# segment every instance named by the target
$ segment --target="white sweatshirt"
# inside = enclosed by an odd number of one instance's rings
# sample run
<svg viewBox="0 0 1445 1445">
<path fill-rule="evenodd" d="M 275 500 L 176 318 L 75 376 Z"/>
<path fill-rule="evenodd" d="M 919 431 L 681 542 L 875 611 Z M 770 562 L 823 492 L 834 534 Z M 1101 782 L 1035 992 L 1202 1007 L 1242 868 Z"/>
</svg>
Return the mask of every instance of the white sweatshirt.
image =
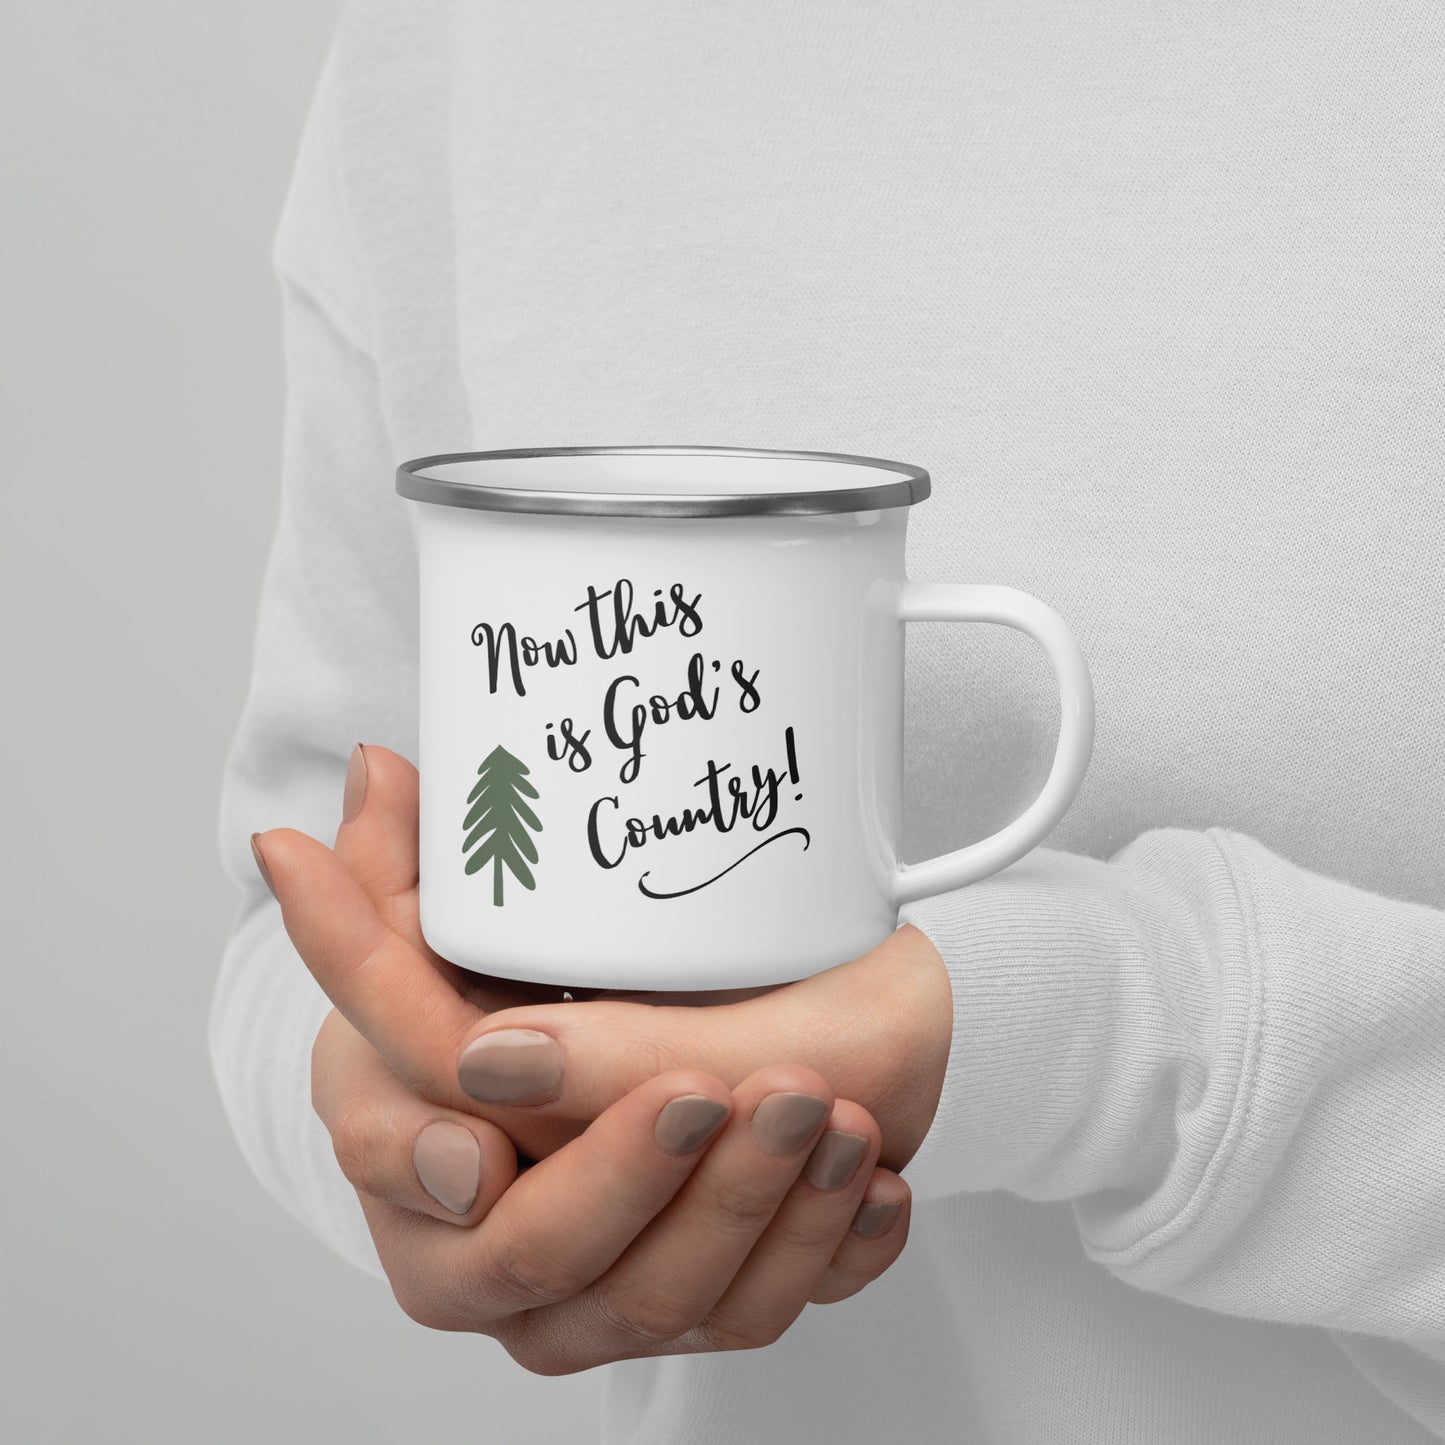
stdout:
<svg viewBox="0 0 1445 1445">
<path fill-rule="evenodd" d="M 496 447 L 681 443 L 831 450 L 925 465 L 935 494 L 911 513 L 908 566 L 914 579 L 1016 584 L 1063 612 L 1090 658 L 1098 697 L 1097 752 L 1079 799 L 1044 849 L 990 881 L 907 909 L 947 960 L 957 1015 L 948 1076 L 934 1127 L 904 1174 L 915 1192 L 911 1237 L 898 1264 L 854 1300 L 807 1311 L 771 1349 L 610 1365 L 603 1439 L 613 1445 L 883 1439 L 1062 1445 L 1066 1442 L 1417 1442 L 1445 1438 L 1445 484 L 1444 13 L 1436 0 L 1198 5 L 1030 3 L 459 4 L 369 0 L 348 7 L 314 104 L 277 240 L 289 382 L 281 514 L 261 605 L 252 686 L 224 780 L 221 851 L 244 900 L 221 970 L 210 1031 L 216 1073 L 239 1144 L 265 1188 L 345 1258 L 381 1277 L 364 1217 L 309 1103 L 309 1049 L 328 1004 L 292 948 L 250 859 L 249 832 L 289 824 L 330 842 L 355 740 L 416 754 L 416 555 L 393 465 L 417 454 Z M 908 649 L 906 858 L 925 857 L 984 834 L 1018 813 L 1046 775 L 1058 713 L 1043 658 L 1002 628 L 914 627 Z"/>
</svg>

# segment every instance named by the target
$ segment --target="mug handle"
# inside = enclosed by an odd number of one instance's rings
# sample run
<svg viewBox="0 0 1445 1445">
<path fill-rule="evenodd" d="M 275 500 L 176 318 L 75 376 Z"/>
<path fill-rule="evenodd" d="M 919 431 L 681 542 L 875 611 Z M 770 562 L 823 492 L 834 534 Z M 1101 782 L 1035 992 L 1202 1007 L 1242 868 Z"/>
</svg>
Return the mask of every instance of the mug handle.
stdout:
<svg viewBox="0 0 1445 1445">
<path fill-rule="evenodd" d="M 1085 658 L 1061 616 L 1031 594 L 1010 587 L 986 585 L 924 584 L 904 582 L 897 594 L 896 615 L 902 623 L 921 621 L 963 621 L 1001 624 L 1028 634 L 1042 646 L 1054 669 L 1060 694 L 1061 718 L 1054 760 L 1048 778 L 1035 800 L 1018 818 L 990 836 L 958 850 L 914 864 L 900 863 L 895 873 L 894 906 L 958 888 L 992 874 L 1020 858 L 1043 839 L 1066 812 L 1084 778 L 1091 755 L 1094 729 L 1093 687 Z"/>
</svg>

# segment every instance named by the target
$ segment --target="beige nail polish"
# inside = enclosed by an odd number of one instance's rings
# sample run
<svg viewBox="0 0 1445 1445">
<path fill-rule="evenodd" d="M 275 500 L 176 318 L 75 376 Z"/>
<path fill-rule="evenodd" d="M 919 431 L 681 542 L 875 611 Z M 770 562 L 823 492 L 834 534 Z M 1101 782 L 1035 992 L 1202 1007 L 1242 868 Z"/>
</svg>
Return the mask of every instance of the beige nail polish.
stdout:
<svg viewBox="0 0 1445 1445">
<path fill-rule="evenodd" d="M 275 887 L 265 860 L 258 842 L 259 833 L 253 833 L 250 839 L 254 861 L 263 880 L 274 897 L 276 897 Z"/>
<path fill-rule="evenodd" d="M 827 1101 L 801 1092 L 776 1092 L 763 1099 L 753 1114 L 751 1128 L 754 1139 L 764 1153 L 779 1155 L 795 1152 L 808 1141 L 831 1108 Z"/>
<path fill-rule="evenodd" d="M 889 1228 L 901 1210 L 901 1201 L 896 1201 L 891 1203 L 863 1203 L 857 1211 L 852 1226 L 853 1230 L 866 1237 L 873 1237 L 881 1234 Z"/>
<path fill-rule="evenodd" d="M 814 1148 L 804 1168 L 805 1178 L 815 1187 L 824 1191 L 833 1191 L 843 1188 L 853 1177 L 867 1152 L 868 1142 L 866 1138 L 837 1131 L 827 1131 Z"/>
<path fill-rule="evenodd" d="M 350 822 L 357 816 L 364 802 L 367 780 L 367 767 L 363 745 L 358 743 L 354 747 L 349 760 L 346 774 L 343 801 L 343 823 Z"/>
<path fill-rule="evenodd" d="M 413 1158 L 418 1178 L 426 1191 L 454 1214 L 462 1215 L 468 1212 L 475 1200 L 480 1180 L 480 1148 L 474 1135 L 464 1126 L 445 1120 L 436 1120 L 421 1131 L 414 1145 Z"/>
<path fill-rule="evenodd" d="M 654 1135 L 659 1146 L 670 1153 L 685 1154 L 693 1151 L 717 1130 L 730 1111 L 726 1105 L 701 1095 L 689 1095 L 675 1098 L 662 1108 L 655 1123 Z"/>
<path fill-rule="evenodd" d="M 458 1079 L 461 1090 L 482 1103 L 531 1104 L 548 1101 L 556 1095 L 561 1081 L 562 1061 L 560 1048 L 549 1035 L 536 1030 L 516 1028 L 504 1028 L 479 1037 L 463 1051 L 458 1063 Z"/>
</svg>

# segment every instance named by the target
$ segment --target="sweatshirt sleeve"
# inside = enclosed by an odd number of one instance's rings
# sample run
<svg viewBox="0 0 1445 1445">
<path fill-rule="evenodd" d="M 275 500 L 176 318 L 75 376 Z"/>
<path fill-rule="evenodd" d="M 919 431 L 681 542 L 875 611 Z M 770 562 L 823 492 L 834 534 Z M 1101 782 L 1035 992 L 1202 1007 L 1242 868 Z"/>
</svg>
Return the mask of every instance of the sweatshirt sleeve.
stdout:
<svg viewBox="0 0 1445 1445">
<path fill-rule="evenodd" d="M 249 689 L 222 781 L 219 842 L 223 868 L 241 895 L 213 994 L 209 1023 L 210 1054 L 224 1109 L 243 1155 L 265 1189 L 306 1227 L 359 1269 L 385 1279 L 358 1198 L 336 1164 L 329 1137 L 310 1105 L 310 1050 L 330 1005 L 283 930 L 279 909 L 257 874 L 248 841 L 252 831 L 290 825 L 330 843 L 340 820 L 346 763 L 355 741 L 376 741 L 415 755 L 415 543 L 406 507 L 393 491 L 395 458 L 383 418 L 376 367 L 368 337 L 364 282 L 341 196 L 334 153 L 333 70 L 328 61 L 305 131 L 273 254 L 280 282 L 287 382 L 279 521 L 265 570 Z"/>
<path fill-rule="evenodd" d="M 1445 988 L 1445 912 L 1388 898 L 1301 869 L 1240 834 L 1161 829 L 1145 833 L 1107 862 L 1041 849 L 992 879 L 902 910 L 937 945 L 951 974 L 955 1032 L 936 1122 L 905 1174 L 918 1199 L 1000 1188 L 1034 1200 L 1070 1201 L 1086 1254 L 1131 1285 L 1230 1315 L 1322 1327 L 1380 1388 L 1445 1439 Z"/>
</svg>

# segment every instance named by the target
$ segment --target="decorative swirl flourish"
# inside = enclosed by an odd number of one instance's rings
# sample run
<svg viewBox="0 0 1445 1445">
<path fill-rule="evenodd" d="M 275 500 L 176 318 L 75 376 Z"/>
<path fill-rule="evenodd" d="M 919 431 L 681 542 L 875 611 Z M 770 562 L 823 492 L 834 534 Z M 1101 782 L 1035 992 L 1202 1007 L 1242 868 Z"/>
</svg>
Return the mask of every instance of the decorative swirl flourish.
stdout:
<svg viewBox="0 0 1445 1445">
<path fill-rule="evenodd" d="M 791 835 L 800 835 L 803 839 L 803 849 L 807 852 L 811 839 L 807 828 L 793 827 L 766 838 L 733 863 L 713 877 L 691 887 L 673 892 L 654 892 L 645 885 L 645 879 L 651 874 L 649 869 L 638 878 L 638 888 L 646 897 L 657 900 L 681 897 L 707 886 L 717 881 L 770 843 Z"/>
</svg>

